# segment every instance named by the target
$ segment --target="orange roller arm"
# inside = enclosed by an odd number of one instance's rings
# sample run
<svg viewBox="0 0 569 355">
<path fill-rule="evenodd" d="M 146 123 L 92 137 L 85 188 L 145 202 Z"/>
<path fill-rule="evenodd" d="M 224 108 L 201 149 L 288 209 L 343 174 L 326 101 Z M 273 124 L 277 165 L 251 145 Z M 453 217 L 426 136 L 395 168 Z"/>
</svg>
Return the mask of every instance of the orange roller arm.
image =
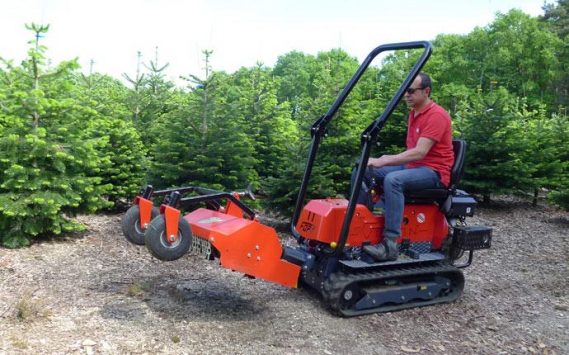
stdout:
<svg viewBox="0 0 569 355">
<path fill-rule="evenodd" d="M 152 201 L 149 200 L 138 196 L 135 199 L 134 204 L 138 204 L 140 213 L 139 219 L 141 228 L 143 231 L 146 227 L 151 221 L 151 217 L 153 205 Z"/>
<path fill-rule="evenodd" d="M 170 206 L 162 205 L 160 210 L 164 215 L 165 220 L 167 237 L 169 243 L 175 243 L 178 239 L 178 227 L 179 218 L 181 214 L 180 210 Z"/>
</svg>

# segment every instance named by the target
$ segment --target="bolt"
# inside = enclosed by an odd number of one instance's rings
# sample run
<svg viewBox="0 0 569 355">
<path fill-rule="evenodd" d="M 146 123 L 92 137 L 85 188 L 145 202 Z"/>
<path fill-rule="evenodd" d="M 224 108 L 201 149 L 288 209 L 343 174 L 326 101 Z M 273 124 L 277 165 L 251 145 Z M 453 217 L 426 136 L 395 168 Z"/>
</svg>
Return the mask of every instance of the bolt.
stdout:
<svg viewBox="0 0 569 355">
<path fill-rule="evenodd" d="M 260 248 L 257 244 L 255 247 L 256 250 L 259 250 Z"/>
<path fill-rule="evenodd" d="M 261 257 L 259 255 L 257 258 L 257 261 L 261 261 Z"/>
<path fill-rule="evenodd" d="M 176 238 L 175 235 L 170 235 L 169 238 L 169 242 L 171 242 L 175 241 Z"/>
<path fill-rule="evenodd" d="M 251 258 L 251 253 L 248 253 L 247 256 L 249 258 Z"/>
</svg>

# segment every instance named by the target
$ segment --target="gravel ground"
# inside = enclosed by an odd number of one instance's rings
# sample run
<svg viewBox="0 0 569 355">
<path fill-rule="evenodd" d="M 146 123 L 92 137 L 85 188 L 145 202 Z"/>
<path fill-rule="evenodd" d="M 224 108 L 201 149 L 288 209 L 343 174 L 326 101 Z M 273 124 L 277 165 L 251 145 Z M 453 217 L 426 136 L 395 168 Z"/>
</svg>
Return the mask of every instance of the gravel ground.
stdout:
<svg viewBox="0 0 569 355">
<path fill-rule="evenodd" d="M 462 296 L 456 302 L 383 314 L 377 314 L 352 318 L 340 318 L 331 314 L 314 291 L 287 288 L 261 280 L 248 278 L 219 266 L 216 261 L 206 261 L 190 255 L 173 262 L 162 262 L 152 258 L 145 248 L 129 244 L 121 234 L 120 215 L 79 216 L 88 229 L 80 235 L 41 241 L 21 250 L 0 249 L 0 354 L 354 354 L 569 354 L 569 215 L 544 206 L 535 208 L 511 199 L 488 208 L 480 208 L 470 224 L 487 225 L 495 229 L 492 249 L 477 252 L 472 266 L 464 270 L 466 285 Z"/>
</svg>

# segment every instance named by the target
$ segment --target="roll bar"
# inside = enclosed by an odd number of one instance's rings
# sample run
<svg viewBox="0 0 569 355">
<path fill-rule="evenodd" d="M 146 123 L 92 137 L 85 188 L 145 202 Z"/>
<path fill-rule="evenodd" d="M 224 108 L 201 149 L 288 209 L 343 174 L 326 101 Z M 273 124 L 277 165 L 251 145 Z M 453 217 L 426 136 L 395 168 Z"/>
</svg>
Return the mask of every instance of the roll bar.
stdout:
<svg viewBox="0 0 569 355">
<path fill-rule="evenodd" d="M 381 115 L 364 130 L 361 135 L 361 141 L 362 149 L 356 173 L 355 186 L 361 186 L 372 146 L 377 142 L 379 133 L 395 109 L 398 103 L 403 97 L 405 92 L 425 64 L 432 53 L 432 43 L 425 41 L 410 42 L 387 44 L 376 47 L 365 59 L 327 112 L 312 125 L 310 132 L 312 141 L 293 216 L 291 228 L 293 234 L 300 244 L 302 238 L 296 228 L 304 202 L 312 170 L 321 139 L 327 135 L 327 126 L 371 63 L 381 52 L 410 49 L 424 49 L 422 54 Z M 349 202 L 337 245 L 332 254 L 337 255 L 342 252 L 347 240 L 350 225 L 356 206 L 358 189 L 354 188 L 350 195 Z"/>
</svg>

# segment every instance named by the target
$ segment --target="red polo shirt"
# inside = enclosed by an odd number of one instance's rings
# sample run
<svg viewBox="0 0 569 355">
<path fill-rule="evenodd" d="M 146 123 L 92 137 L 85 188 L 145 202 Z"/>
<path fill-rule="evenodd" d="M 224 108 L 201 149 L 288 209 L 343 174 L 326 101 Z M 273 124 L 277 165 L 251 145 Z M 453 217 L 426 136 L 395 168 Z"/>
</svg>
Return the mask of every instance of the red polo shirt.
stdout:
<svg viewBox="0 0 569 355">
<path fill-rule="evenodd" d="M 431 168 L 440 174 L 442 183 L 447 187 L 450 181 L 450 171 L 454 162 L 454 155 L 452 143 L 452 124 L 450 116 L 443 108 L 431 101 L 415 118 L 415 110 L 411 110 L 409 118 L 406 143 L 407 149 L 411 149 L 415 147 L 420 137 L 425 137 L 434 140 L 435 143 L 425 157 L 421 160 L 406 164 L 410 168 L 425 166 Z"/>
</svg>

